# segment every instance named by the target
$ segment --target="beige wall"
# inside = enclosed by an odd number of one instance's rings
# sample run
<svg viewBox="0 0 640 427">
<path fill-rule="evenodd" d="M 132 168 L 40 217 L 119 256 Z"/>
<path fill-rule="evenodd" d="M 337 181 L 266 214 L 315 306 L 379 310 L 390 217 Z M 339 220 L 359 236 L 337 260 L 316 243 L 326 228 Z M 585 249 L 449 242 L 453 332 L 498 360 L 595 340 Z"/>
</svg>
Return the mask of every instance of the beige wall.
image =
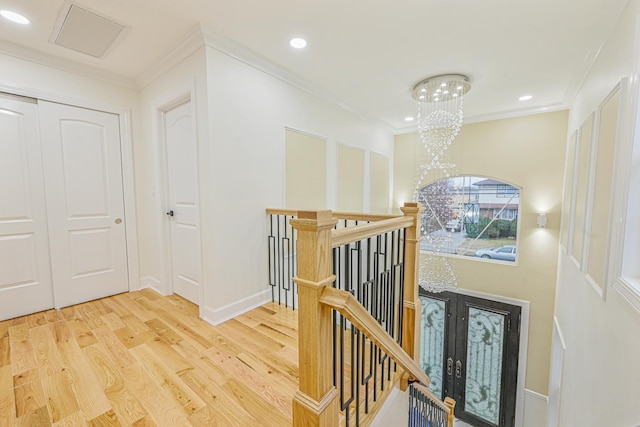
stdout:
<svg viewBox="0 0 640 427">
<path fill-rule="evenodd" d="M 370 157 L 371 209 L 371 213 L 380 213 L 384 214 L 389 212 L 389 193 L 390 189 L 389 174 L 389 159 L 384 155 L 372 152 Z"/>
<path fill-rule="evenodd" d="M 337 197 L 336 210 L 343 211 L 359 212 L 363 211 L 364 191 L 364 150 L 358 148 L 346 146 L 342 144 L 338 144 L 337 177 Z"/>
<path fill-rule="evenodd" d="M 286 129 L 285 134 L 285 208 L 304 210 L 326 209 L 326 141 L 321 138 Z"/>
<path fill-rule="evenodd" d="M 518 248 L 518 263 L 514 265 L 486 262 L 471 258 L 451 258 L 461 288 L 527 301 L 531 303 L 526 382 L 527 389 L 546 395 L 549 371 L 549 360 L 556 278 L 558 238 L 559 234 L 565 149 L 567 136 L 568 111 L 555 112 L 465 125 L 456 140 L 455 156 L 459 174 L 495 178 L 521 187 Z M 394 210 L 411 198 L 419 150 L 418 134 L 397 135 L 394 157 Z M 538 212 L 546 212 L 548 219 L 547 229 L 540 229 L 535 225 Z"/>
</svg>

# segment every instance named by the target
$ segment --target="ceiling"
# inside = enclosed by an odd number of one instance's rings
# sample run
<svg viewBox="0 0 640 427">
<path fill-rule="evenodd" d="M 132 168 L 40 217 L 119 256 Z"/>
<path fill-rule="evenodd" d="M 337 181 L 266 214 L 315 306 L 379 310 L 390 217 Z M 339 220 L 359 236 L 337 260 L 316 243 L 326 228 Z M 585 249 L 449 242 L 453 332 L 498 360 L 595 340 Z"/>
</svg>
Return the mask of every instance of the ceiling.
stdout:
<svg viewBox="0 0 640 427">
<path fill-rule="evenodd" d="M 242 46 L 274 63 L 313 87 L 325 98 L 329 98 L 369 119 L 382 120 L 399 132 L 412 126 L 403 118 L 415 115 L 416 106 L 410 95 L 413 84 L 433 74 L 460 73 L 470 76 L 472 88 L 465 98 L 465 120 L 473 121 L 562 108 L 568 104 L 603 41 L 613 28 L 629 0 L 252 0 L 78 0 L 74 3 L 110 18 L 129 28 L 101 60 L 50 43 L 61 13 L 71 2 L 63 0 L 0 0 L 0 9 L 12 9 L 25 15 L 33 22 L 28 26 L 22 26 L 0 19 L 0 51 L 38 52 L 100 69 L 134 82 L 151 69 L 194 28 L 201 24 L 218 37 Z M 287 42 L 294 36 L 304 37 L 309 43 L 305 50 L 294 50 Z M 527 94 L 534 96 L 530 101 L 518 102 L 518 97 Z"/>
</svg>

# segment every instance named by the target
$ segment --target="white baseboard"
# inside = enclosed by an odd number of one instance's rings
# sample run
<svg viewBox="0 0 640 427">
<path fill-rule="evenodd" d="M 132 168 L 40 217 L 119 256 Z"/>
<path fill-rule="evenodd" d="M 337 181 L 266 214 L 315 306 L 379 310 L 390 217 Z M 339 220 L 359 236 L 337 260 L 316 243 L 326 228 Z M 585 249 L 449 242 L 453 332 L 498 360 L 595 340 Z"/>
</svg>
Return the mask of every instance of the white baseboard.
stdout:
<svg viewBox="0 0 640 427">
<path fill-rule="evenodd" d="M 523 427 L 534 427 L 545 426 L 547 423 L 547 417 L 548 397 L 536 392 L 526 389 L 525 388 Z"/>
<path fill-rule="evenodd" d="M 202 319 L 215 326 L 226 321 L 271 301 L 271 293 L 270 289 L 267 289 L 258 293 L 217 309 L 212 309 L 209 307 L 204 307 L 202 314 Z"/>
<path fill-rule="evenodd" d="M 140 277 L 140 289 L 150 288 L 162 295 L 166 296 L 162 289 L 162 285 L 161 281 L 151 276 Z"/>
</svg>

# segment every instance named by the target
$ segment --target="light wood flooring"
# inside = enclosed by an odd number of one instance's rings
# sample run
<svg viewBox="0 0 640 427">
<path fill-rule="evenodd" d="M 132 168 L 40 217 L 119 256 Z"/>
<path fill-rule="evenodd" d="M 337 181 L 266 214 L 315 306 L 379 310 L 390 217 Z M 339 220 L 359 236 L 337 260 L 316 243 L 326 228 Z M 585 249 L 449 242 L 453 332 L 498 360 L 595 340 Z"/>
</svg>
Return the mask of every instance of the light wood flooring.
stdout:
<svg viewBox="0 0 640 427">
<path fill-rule="evenodd" d="M 292 398 L 298 387 L 297 346 L 297 315 L 295 311 L 273 304 L 268 304 L 215 327 L 199 319 L 194 305 L 177 296 L 162 297 L 150 290 L 119 295 L 62 309 L 46 311 L 0 323 L 0 426 L 172 426 L 291 426 Z"/>
</svg>

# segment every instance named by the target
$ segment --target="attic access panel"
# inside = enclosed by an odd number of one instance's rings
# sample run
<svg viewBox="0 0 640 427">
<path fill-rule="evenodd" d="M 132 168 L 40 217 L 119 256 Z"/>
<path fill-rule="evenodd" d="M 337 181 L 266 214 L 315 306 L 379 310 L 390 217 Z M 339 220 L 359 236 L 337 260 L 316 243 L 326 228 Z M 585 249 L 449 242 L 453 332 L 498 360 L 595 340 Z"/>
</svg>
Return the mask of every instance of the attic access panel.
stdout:
<svg viewBox="0 0 640 427">
<path fill-rule="evenodd" d="M 64 17 L 53 42 L 58 45 L 82 53 L 98 58 L 102 58 L 109 50 L 126 27 L 106 17 L 102 16 L 73 4 L 71 4 Z"/>
</svg>

